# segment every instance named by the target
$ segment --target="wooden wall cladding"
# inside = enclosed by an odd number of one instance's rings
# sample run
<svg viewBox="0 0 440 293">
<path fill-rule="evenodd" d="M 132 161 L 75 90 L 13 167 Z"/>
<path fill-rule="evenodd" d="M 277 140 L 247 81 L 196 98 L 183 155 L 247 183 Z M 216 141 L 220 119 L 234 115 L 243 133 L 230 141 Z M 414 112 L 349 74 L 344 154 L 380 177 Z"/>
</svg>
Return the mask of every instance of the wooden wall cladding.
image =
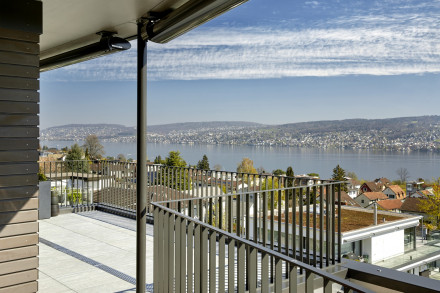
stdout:
<svg viewBox="0 0 440 293">
<path fill-rule="evenodd" d="M 36 292 L 38 288 L 38 178 L 37 174 L 38 168 L 39 106 L 39 36 L 38 32 L 21 31 L 3 27 L 0 20 L 0 293 L 13 292 Z"/>
</svg>

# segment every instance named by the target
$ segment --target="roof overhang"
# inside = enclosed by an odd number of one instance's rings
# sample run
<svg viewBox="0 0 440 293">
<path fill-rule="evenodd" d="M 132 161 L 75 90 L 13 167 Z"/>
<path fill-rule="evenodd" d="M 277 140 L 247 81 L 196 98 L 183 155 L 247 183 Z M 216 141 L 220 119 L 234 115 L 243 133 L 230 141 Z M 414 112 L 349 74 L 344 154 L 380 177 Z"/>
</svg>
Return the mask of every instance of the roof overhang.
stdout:
<svg viewBox="0 0 440 293">
<path fill-rule="evenodd" d="M 136 38 L 138 22 L 142 21 L 149 24 L 147 30 L 147 24 L 142 35 L 145 40 L 161 43 L 165 43 L 212 19 L 221 14 L 247 1 L 246 0 L 118 0 L 43 0 L 43 33 L 40 40 L 40 60 L 57 60 L 56 56 L 61 56 L 65 59 L 69 52 L 76 51 L 75 56 L 67 62 L 55 62 L 52 67 L 47 61 L 43 70 L 48 70 L 94 58 L 111 53 L 118 52 L 118 50 L 109 50 L 104 47 L 99 50 L 89 50 L 102 42 L 102 32 L 130 41 Z M 89 48 L 82 53 L 81 48 Z"/>
</svg>

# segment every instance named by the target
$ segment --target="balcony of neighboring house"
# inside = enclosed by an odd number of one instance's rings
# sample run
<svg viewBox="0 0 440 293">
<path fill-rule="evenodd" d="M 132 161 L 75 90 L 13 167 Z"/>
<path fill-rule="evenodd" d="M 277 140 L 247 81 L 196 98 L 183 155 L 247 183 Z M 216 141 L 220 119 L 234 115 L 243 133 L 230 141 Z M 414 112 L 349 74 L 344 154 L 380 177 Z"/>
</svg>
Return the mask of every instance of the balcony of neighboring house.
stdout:
<svg viewBox="0 0 440 293">
<path fill-rule="evenodd" d="M 294 178 L 221 171 L 211 171 L 148 164 L 146 253 L 146 290 L 158 292 L 225 292 L 230 291 L 247 292 L 336 292 L 386 292 L 389 288 L 406 293 L 408 288 L 415 292 L 432 292 L 438 290 L 436 281 L 370 264 L 366 261 L 369 248 L 371 256 L 378 245 L 383 245 L 391 238 L 404 238 L 418 221 L 418 217 L 379 212 L 378 221 L 374 226 L 373 211 L 342 207 L 339 203 L 341 182 L 324 181 L 313 184 L 301 185 L 301 181 Z M 134 219 L 136 207 L 136 163 L 105 161 L 86 161 L 64 162 L 44 162 L 40 168 L 51 184 L 52 213 L 57 215 L 40 221 L 40 292 L 133 292 L 136 284 L 136 223 Z M 364 242 L 364 246 L 360 251 L 357 243 Z M 363 253 L 365 263 L 358 262 Z M 394 246 L 389 251 L 401 251 Z"/>
</svg>

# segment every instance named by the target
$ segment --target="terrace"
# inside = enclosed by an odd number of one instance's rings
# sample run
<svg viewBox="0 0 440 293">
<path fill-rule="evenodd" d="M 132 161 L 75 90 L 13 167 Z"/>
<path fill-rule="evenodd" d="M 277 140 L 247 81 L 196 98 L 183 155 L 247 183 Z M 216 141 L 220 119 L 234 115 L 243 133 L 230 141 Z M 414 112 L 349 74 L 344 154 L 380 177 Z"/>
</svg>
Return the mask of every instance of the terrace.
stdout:
<svg viewBox="0 0 440 293">
<path fill-rule="evenodd" d="M 179 287 L 181 291 L 228 291 L 230 287 L 239 292 L 257 290 L 264 292 L 299 288 L 310 291 L 316 289 L 337 291 L 344 287 L 360 292 L 368 292 L 386 289 L 373 286 L 371 279 L 357 275 L 360 264 L 341 258 L 344 234 L 371 228 L 373 223 L 372 211 L 337 206 L 339 182 L 322 182 L 305 186 L 300 186 L 301 179 L 282 177 L 148 165 L 148 218 L 154 225 L 148 224 L 146 246 L 148 267 L 155 267 L 146 273 L 147 291 L 157 288 L 166 291 Z M 56 194 L 68 193 L 70 189 L 93 197 L 93 201 L 79 195 L 75 201 L 58 203 L 62 212 L 89 210 L 75 214 L 64 214 L 40 222 L 40 242 L 41 258 L 54 254 L 55 260 L 50 257 L 40 263 L 40 286 L 49 290 L 62 289 L 85 292 L 107 288 L 119 292 L 130 292 L 135 284 L 135 239 L 136 221 L 132 219 L 136 209 L 135 185 L 126 183 L 135 181 L 134 173 L 118 171 L 136 169 L 136 163 L 102 162 L 81 162 L 89 165 L 93 171 L 63 172 L 64 177 L 51 172 L 67 162 L 48 162 L 43 166 Z M 405 273 L 399 277 L 391 276 L 398 272 L 390 270 L 390 277 L 382 273 L 376 278 L 396 289 L 417 284 L 417 290 L 430 290 L 435 286 L 425 279 Z M 387 223 L 380 223 L 378 227 L 415 218 L 389 213 L 379 215 Z M 279 183 L 279 189 L 264 190 L 260 187 L 265 180 Z M 100 276 L 102 281 L 92 285 L 81 280 Z M 80 182 L 86 178 L 95 178 L 88 184 Z M 249 192 L 236 192 L 246 190 L 245 186 L 253 186 Z M 290 180 L 295 187 L 284 188 Z M 326 200 L 317 202 L 321 193 Z M 378 269 L 368 263 L 366 269 Z M 412 285 L 405 283 L 404 278 L 411 280 Z M 361 214 L 356 219 L 354 213 Z"/>
</svg>

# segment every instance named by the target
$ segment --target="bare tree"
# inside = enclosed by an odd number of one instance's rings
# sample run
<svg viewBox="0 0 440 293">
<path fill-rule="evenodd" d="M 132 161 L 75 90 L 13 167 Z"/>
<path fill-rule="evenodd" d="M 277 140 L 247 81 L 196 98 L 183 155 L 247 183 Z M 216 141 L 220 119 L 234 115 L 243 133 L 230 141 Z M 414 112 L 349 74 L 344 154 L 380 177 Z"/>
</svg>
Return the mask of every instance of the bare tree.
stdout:
<svg viewBox="0 0 440 293">
<path fill-rule="evenodd" d="M 223 167 L 219 164 L 215 164 L 217 165 L 214 165 L 214 170 L 217 171 L 221 171 Z"/>
<path fill-rule="evenodd" d="M 97 136 L 95 135 L 90 135 L 86 137 L 83 147 L 91 159 L 100 159 L 105 153 L 103 145 L 100 142 Z"/>
<path fill-rule="evenodd" d="M 124 154 L 118 154 L 117 159 L 122 162 L 126 162 L 127 160 Z"/>
<path fill-rule="evenodd" d="M 402 183 L 407 181 L 409 177 L 409 173 L 407 169 L 402 167 L 400 168 L 395 172 L 398 174 L 399 178 Z"/>
</svg>

